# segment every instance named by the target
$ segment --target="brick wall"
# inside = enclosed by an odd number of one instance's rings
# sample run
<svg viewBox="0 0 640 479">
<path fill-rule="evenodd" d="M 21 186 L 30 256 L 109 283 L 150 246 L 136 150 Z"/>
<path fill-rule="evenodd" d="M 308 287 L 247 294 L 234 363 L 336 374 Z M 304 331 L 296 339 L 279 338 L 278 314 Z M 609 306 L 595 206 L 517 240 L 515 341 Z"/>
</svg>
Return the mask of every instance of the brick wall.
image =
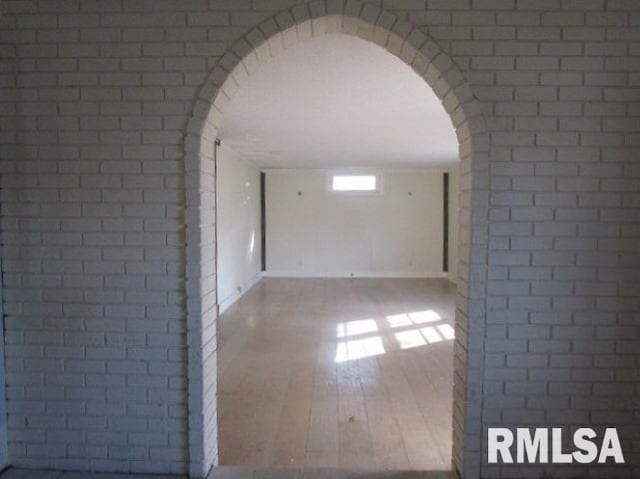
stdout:
<svg viewBox="0 0 640 479">
<path fill-rule="evenodd" d="M 211 257 L 205 254 L 212 241 L 212 183 L 200 182 L 201 196 L 185 191 L 185 179 L 198 167 L 198 179 L 214 174 L 206 161 L 195 166 L 183 154 L 183 137 L 199 90 L 216 61 L 243 33 L 280 10 L 303 2 L 274 0 L 109 0 L 93 1 L 3 1 L 0 28 L 3 72 L 0 76 L 3 278 L 9 453 L 15 465 L 122 471 L 185 472 L 201 453 L 203 461 L 215 451 L 215 407 L 204 417 L 200 405 L 215 403 L 215 368 L 201 368 L 202 395 L 187 394 L 187 370 L 204 358 L 215 364 L 215 312 Z M 456 62 L 480 103 L 490 136 L 490 194 L 486 319 L 481 337 L 471 337 L 483 360 L 482 394 L 474 399 L 483 424 L 602 424 L 621 428 L 627 468 L 558 469 L 555 475 L 629 476 L 640 467 L 639 367 L 640 217 L 640 2 L 633 0 L 392 0 L 373 3 L 421 28 Z M 203 211 L 199 231 L 186 231 L 185 205 L 195 205 Z M 203 331 L 187 331 L 187 309 L 203 313 Z M 207 438 L 190 438 L 188 425 L 209 424 Z M 510 476 L 515 472 L 484 465 L 483 477 Z M 208 345 L 201 359 L 187 356 L 187 344 Z M 200 271 L 201 282 L 185 284 L 186 271 Z M 542 471 L 532 468 L 518 474 L 539 477 Z M 185 250 L 186 237 L 202 254 Z"/>
</svg>

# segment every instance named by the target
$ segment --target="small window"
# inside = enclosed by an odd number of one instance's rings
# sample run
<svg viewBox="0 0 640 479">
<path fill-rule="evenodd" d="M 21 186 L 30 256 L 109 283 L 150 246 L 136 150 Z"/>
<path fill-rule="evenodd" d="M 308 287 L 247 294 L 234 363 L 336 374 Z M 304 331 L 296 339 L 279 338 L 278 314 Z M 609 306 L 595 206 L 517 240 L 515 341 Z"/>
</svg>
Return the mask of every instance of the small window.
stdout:
<svg viewBox="0 0 640 479">
<path fill-rule="evenodd" d="M 331 190 L 337 192 L 373 192 L 377 190 L 377 176 L 372 174 L 366 175 L 332 175 L 331 184 Z"/>
</svg>

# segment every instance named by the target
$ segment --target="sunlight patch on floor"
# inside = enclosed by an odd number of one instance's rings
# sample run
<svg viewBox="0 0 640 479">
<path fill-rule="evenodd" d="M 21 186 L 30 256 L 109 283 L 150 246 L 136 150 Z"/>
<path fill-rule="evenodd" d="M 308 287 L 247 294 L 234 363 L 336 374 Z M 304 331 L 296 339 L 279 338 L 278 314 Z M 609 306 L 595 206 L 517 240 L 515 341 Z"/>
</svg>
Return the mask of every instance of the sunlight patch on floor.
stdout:
<svg viewBox="0 0 640 479">
<path fill-rule="evenodd" d="M 385 350 L 383 346 L 381 338 L 377 336 L 343 342 L 338 344 L 335 361 L 337 363 L 385 354 Z"/>
<path fill-rule="evenodd" d="M 433 310 L 422 310 L 406 313 L 394 314 L 385 316 L 386 323 L 380 328 L 375 319 L 367 319 L 342 322 L 337 325 L 336 334 L 338 339 L 347 338 L 355 336 L 365 336 L 375 333 L 376 335 L 347 341 L 339 342 L 336 349 L 335 362 L 337 363 L 385 354 L 381 336 L 387 330 L 393 330 L 393 337 L 401 350 L 411 349 L 445 341 L 453 340 L 455 336 L 454 328 L 448 324 L 433 324 L 442 321 L 442 317 Z M 418 327 L 425 324 L 432 324 L 426 327 Z"/>
<path fill-rule="evenodd" d="M 341 323 L 337 324 L 337 337 L 341 338 L 374 332 L 378 331 L 378 327 L 376 321 L 373 319 L 366 319 L 364 320 L 358 320 Z"/>
</svg>

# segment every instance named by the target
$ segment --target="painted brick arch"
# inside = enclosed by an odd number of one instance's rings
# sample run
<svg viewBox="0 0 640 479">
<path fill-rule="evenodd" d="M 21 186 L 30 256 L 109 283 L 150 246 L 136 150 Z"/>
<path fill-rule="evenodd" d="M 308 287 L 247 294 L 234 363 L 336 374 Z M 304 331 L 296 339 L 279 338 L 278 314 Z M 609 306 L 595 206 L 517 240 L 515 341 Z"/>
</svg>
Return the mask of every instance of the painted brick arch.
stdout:
<svg viewBox="0 0 640 479">
<path fill-rule="evenodd" d="M 465 478 L 479 477 L 481 457 L 481 394 L 485 311 L 488 198 L 488 141 L 480 108 L 462 73 L 437 44 L 418 28 L 377 6 L 352 0 L 316 1 L 284 10 L 249 31 L 228 50 L 212 69 L 200 91 L 185 136 L 185 183 L 187 194 L 187 311 L 189 378 L 189 466 L 192 477 L 202 477 L 217 461 L 216 364 L 215 219 L 215 170 L 214 151 L 218 128 L 227 103 L 254 71 L 281 51 L 301 41 L 324 34 L 343 33 L 374 42 L 403 60 L 432 87 L 450 116 L 458 137 L 461 166 L 460 258 L 456 318 L 453 454 L 454 468 Z"/>
</svg>

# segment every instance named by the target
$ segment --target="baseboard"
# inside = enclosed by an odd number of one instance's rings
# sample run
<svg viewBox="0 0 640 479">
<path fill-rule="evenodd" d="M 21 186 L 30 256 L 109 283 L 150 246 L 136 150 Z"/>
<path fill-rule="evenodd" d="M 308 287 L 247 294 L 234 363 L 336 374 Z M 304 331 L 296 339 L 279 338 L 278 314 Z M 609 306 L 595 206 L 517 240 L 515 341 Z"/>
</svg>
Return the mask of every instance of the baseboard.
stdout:
<svg viewBox="0 0 640 479">
<path fill-rule="evenodd" d="M 448 278 L 448 274 L 444 272 L 312 272 L 290 271 L 264 271 L 262 275 L 266 277 L 284 278 L 288 277 L 293 278 Z"/>
<path fill-rule="evenodd" d="M 263 272 L 259 272 L 241 291 L 235 293 L 224 300 L 220 301 L 218 307 L 219 309 L 218 314 L 221 314 L 229 308 L 249 290 L 263 278 Z"/>
</svg>

